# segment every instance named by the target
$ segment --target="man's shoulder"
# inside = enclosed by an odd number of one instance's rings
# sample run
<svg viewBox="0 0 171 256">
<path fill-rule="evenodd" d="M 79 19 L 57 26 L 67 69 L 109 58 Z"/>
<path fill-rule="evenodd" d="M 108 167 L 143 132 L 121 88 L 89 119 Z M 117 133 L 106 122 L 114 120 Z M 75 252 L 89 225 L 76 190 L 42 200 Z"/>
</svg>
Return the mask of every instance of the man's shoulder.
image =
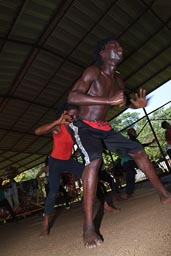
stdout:
<svg viewBox="0 0 171 256">
<path fill-rule="evenodd" d="M 85 72 L 90 73 L 93 75 L 99 75 L 100 73 L 100 68 L 99 67 L 95 65 L 92 65 L 88 67 L 85 69 Z"/>
</svg>

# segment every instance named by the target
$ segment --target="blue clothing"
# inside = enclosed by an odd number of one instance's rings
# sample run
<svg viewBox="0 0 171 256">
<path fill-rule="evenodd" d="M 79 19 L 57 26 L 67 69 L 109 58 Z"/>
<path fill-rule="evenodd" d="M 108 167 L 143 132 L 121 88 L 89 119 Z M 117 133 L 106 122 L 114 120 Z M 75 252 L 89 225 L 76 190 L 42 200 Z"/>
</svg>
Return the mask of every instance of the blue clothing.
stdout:
<svg viewBox="0 0 171 256">
<path fill-rule="evenodd" d="M 3 191 L 0 189 L 0 202 L 4 200 L 5 198 Z"/>
<path fill-rule="evenodd" d="M 10 205 L 7 199 L 5 198 L 4 193 L 2 189 L 0 189 L 0 207 L 6 208 L 7 212 L 8 211 L 12 218 L 15 218 L 15 212 L 14 214 L 13 210 Z"/>
<path fill-rule="evenodd" d="M 126 175 L 126 193 L 129 195 L 133 194 L 133 193 L 135 189 L 135 182 L 136 170 L 135 168 L 137 167 L 135 161 L 132 159 L 130 159 L 123 163 L 123 170 L 125 171 Z"/>
<path fill-rule="evenodd" d="M 71 173 L 80 178 L 82 177 L 82 173 L 84 169 L 84 165 L 80 163 L 73 159 L 65 160 L 61 160 L 54 158 L 50 156 L 49 159 L 48 163 L 49 165 L 49 192 L 46 199 L 45 203 L 44 214 L 47 215 L 51 214 L 53 212 L 54 208 L 54 206 L 57 194 L 59 190 L 60 184 L 60 175 L 63 173 L 67 172 Z"/>
</svg>

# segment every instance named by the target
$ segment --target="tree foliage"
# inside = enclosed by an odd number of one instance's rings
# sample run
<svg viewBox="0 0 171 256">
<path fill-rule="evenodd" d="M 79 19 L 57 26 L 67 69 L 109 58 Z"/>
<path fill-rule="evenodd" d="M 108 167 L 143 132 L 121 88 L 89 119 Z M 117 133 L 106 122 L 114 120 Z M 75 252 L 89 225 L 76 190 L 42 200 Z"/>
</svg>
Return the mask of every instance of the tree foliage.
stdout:
<svg viewBox="0 0 171 256">
<path fill-rule="evenodd" d="M 140 120 L 138 112 L 128 113 L 130 112 L 124 113 L 115 118 L 110 122 L 113 128 L 117 131 L 121 131 L 122 134 L 127 137 L 127 129 L 131 127 L 135 128 L 137 132 L 138 136 L 138 140 L 142 143 L 146 143 L 150 142 L 154 139 L 156 134 L 156 142 L 145 148 L 145 150 L 147 154 L 152 161 L 157 161 L 162 158 L 163 158 L 163 154 L 166 155 L 166 151 L 165 146 L 166 146 L 165 137 L 164 135 L 165 131 L 161 126 L 161 122 L 165 120 L 166 120 L 171 123 L 171 110 L 170 106 L 166 108 L 164 107 L 163 107 L 150 114 L 148 117 L 149 118 L 151 125 L 151 127 L 147 118 L 147 117 L 141 118 Z M 115 161 L 117 157 L 113 152 L 111 156 L 111 154 L 106 155 L 106 154 L 103 155 L 104 161 L 107 165 L 111 165 L 113 160 Z M 154 129 L 154 134 L 153 132 Z M 160 149 L 161 146 L 161 151 Z"/>
<path fill-rule="evenodd" d="M 125 128 L 129 127 L 132 123 L 136 122 L 139 118 L 139 113 L 137 112 L 131 113 L 127 112 L 122 114 L 110 121 L 111 126 L 117 131 L 120 131 L 124 129 Z"/>
</svg>

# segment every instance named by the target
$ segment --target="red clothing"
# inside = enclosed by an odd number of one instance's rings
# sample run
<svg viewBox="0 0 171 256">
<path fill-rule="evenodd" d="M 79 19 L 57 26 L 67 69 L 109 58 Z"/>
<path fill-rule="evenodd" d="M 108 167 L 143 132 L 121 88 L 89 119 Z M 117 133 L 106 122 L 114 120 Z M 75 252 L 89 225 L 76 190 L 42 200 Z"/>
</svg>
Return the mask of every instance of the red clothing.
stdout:
<svg viewBox="0 0 171 256">
<path fill-rule="evenodd" d="M 167 143 L 167 144 L 171 145 L 171 129 L 167 129 L 165 132 L 165 136 Z"/>
<path fill-rule="evenodd" d="M 87 124 L 91 127 L 99 130 L 106 131 L 110 131 L 112 128 L 110 124 L 108 122 L 104 121 L 96 121 L 82 120 L 83 122 Z"/>
<path fill-rule="evenodd" d="M 52 157 L 61 160 L 66 160 L 70 159 L 72 154 L 72 150 L 74 143 L 70 134 L 68 130 L 65 125 L 61 125 L 60 130 L 60 132 L 55 134 L 54 132 L 53 135 L 53 148 L 51 154 Z"/>
</svg>

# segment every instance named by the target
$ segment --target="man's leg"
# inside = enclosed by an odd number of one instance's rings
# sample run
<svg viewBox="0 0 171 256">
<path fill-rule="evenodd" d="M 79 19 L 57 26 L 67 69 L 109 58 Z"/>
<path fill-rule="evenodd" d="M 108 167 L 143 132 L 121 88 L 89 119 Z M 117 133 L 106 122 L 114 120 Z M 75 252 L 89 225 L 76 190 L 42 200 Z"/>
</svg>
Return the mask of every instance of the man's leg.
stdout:
<svg viewBox="0 0 171 256">
<path fill-rule="evenodd" d="M 126 177 L 126 190 L 127 198 L 131 197 L 134 192 L 135 188 L 135 177 L 136 173 L 135 168 L 134 170 L 135 165 L 133 160 L 132 160 L 125 162 L 123 165 L 124 171 L 125 169 Z"/>
<path fill-rule="evenodd" d="M 43 225 L 40 235 L 40 237 L 47 237 L 49 234 L 49 215 L 44 215 L 43 218 Z"/>
<path fill-rule="evenodd" d="M 93 220 L 93 210 L 96 193 L 98 176 L 98 171 L 100 167 L 101 161 L 100 159 L 92 161 L 89 165 L 88 164 L 85 168 L 83 174 L 83 207 L 84 215 L 83 232 L 84 246 L 88 248 L 92 248 L 102 243 L 102 240 L 100 236 L 95 232 L 95 228 Z"/>
<path fill-rule="evenodd" d="M 159 179 L 155 171 L 154 167 L 146 154 L 144 150 L 142 150 L 135 153 L 128 154 L 135 160 L 135 161 L 140 169 L 145 173 L 154 187 L 158 192 L 160 197 L 161 202 L 165 204 L 167 203 L 171 203 L 171 196 L 170 192 L 167 191 Z"/>
<path fill-rule="evenodd" d="M 48 194 L 46 198 L 44 212 L 43 222 L 43 226 L 42 230 L 40 234 L 40 237 L 44 237 L 48 236 L 50 231 L 49 228 L 49 220 L 50 216 L 54 211 L 54 206 L 58 190 L 59 190 L 60 178 L 59 165 L 58 160 L 55 159 L 51 157 L 49 159 L 49 190 Z"/>
<path fill-rule="evenodd" d="M 63 193 L 64 198 L 65 202 L 65 207 L 66 209 L 70 209 L 70 202 L 68 194 L 66 190 L 63 185 L 60 185 L 59 190 L 59 191 Z"/>
<path fill-rule="evenodd" d="M 16 207 L 20 206 L 19 205 L 18 191 L 17 186 L 16 188 L 16 183 L 14 183 L 14 186 L 12 188 L 12 196 L 15 208 Z"/>
<path fill-rule="evenodd" d="M 5 200 L 1 201 L 2 204 L 7 210 L 13 219 L 15 219 L 16 214 L 14 212 L 9 203 L 7 199 L 3 199 Z"/>
</svg>

